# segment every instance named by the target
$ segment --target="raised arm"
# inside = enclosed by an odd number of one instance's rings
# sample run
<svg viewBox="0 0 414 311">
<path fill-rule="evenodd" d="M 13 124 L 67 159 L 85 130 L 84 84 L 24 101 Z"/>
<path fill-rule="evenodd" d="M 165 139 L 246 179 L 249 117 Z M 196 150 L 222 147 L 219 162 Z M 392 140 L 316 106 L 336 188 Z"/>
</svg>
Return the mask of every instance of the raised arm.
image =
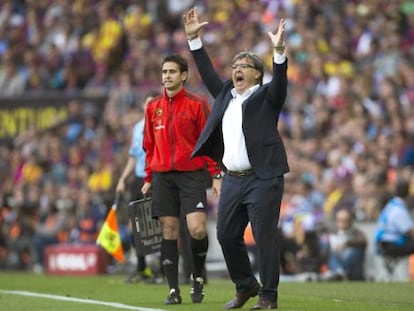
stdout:
<svg viewBox="0 0 414 311">
<path fill-rule="evenodd" d="M 202 22 L 200 23 L 198 16 L 198 11 L 196 7 L 191 9 L 183 15 L 184 27 L 188 40 L 191 40 L 197 37 L 200 30 L 201 29 L 209 23 L 207 22 Z"/>
<path fill-rule="evenodd" d="M 210 94 L 211 94 L 215 99 L 223 86 L 223 82 L 221 78 L 215 70 L 209 57 L 199 37 L 199 31 L 209 22 L 200 22 L 199 20 L 197 8 L 193 8 L 184 14 L 183 17 L 185 32 L 189 41 L 189 48 L 191 52 L 195 62 L 197 66 L 198 71 L 202 79 Z"/>
<path fill-rule="evenodd" d="M 273 67 L 273 78 L 270 86 L 268 95 L 271 103 L 276 106 L 280 110 L 284 104 L 287 94 L 287 61 L 285 49 L 285 23 L 284 19 L 281 19 L 278 28 L 273 32 L 269 31 L 268 35 L 271 41 L 271 43 L 274 49 L 273 58 L 274 62 Z"/>
</svg>

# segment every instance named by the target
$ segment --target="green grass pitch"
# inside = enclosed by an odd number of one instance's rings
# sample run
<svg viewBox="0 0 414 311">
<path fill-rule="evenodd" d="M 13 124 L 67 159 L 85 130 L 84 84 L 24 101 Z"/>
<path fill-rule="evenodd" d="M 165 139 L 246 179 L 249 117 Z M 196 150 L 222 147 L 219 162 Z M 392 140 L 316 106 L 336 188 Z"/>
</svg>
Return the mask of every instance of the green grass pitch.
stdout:
<svg viewBox="0 0 414 311">
<path fill-rule="evenodd" d="M 200 311 L 223 310 L 223 304 L 234 296 L 234 287 L 229 280 L 211 278 L 205 288 L 205 298 L 201 304 L 192 304 L 189 295 L 190 285 L 181 285 L 181 292 L 184 301 L 181 305 L 167 306 L 163 303 L 168 292 L 167 284 L 159 284 L 155 285 L 142 283 L 128 284 L 124 283 L 125 275 L 79 276 L 64 276 L 40 275 L 29 273 L 0 271 L 0 309 L 6 311 L 13 311 L 28 310 L 32 311 L 43 310 L 71 311 L 86 310 L 96 311 L 103 310 L 162 310 Z M 384 283 L 362 282 L 316 283 L 281 282 L 279 288 L 279 310 L 295 310 L 318 311 L 325 310 L 380 311 L 384 310 L 391 311 L 405 310 L 410 311 L 414 310 L 414 283 Z M 61 297 L 67 297 L 68 301 L 52 299 L 48 296 L 42 297 L 21 295 L 14 291 L 23 291 L 27 293 L 54 295 Z M 258 301 L 256 297 L 247 302 L 241 310 L 247 310 Z M 112 303 L 106 306 L 95 302 Z"/>
</svg>

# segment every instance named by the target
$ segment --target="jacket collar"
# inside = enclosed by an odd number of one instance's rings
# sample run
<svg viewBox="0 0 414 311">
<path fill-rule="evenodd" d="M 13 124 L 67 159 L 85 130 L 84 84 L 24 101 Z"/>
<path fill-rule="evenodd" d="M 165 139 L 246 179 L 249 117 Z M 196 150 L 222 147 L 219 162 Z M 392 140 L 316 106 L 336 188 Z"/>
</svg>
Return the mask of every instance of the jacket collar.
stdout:
<svg viewBox="0 0 414 311">
<path fill-rule="evenodd" d="M 185 88 L 183 86 L 174 96 L 170 98 L 167 94 L 166 89 L 164 89 L 163 95 L 165 99 L 169 101 L 170 100 L 174 100 L 174 101 L 178 100 L 183 99 L 186 92 Z"/>
</svg>

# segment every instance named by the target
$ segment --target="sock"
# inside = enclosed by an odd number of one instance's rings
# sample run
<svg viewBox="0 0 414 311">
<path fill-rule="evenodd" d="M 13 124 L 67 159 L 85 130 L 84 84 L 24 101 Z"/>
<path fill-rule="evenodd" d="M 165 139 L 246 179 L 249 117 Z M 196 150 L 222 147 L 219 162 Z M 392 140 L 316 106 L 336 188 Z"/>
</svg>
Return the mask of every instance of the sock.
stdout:
<svg viewBox="0 0 414 311">
<path fill-rule="evenodd" d="M 145 258 L 144 256 L 140 256 L 138 253 L 138 251 L 135 244 L 135 239 L 133 234 L 131 232 L 131 245 L 134 247 L 137 259 L 137 272 L 144 271 L 146 267 L 146 263 Z"/>
<path fill-rule="evenodd" d="M 198 277 L 203 275 L 203 271 L 206 259 L 208 247 L 208 236 L 206 235 L 203 239 L 199 240 L 193 239 L 195 238 L 191 238 L 191 247 L 194 265 L 193 266 L 193 273 L 194 277 Z"/>
<path fill-rule="evenodd" d="M 163 239 L 161 243 L 161 259 L 163 270 L 168 282 L 170 289 L 174 288 L 179 292 L 178 285 L 178 264 L 179 256 L 178 251 L 177 240 L 167 240 Z"/>
<path fill-rule="evenodd" d="M 145 256 L 141 256 L 137 255 L 137 271 L 144 271 L 146 267 L 146 265 Z"/>
</svg>

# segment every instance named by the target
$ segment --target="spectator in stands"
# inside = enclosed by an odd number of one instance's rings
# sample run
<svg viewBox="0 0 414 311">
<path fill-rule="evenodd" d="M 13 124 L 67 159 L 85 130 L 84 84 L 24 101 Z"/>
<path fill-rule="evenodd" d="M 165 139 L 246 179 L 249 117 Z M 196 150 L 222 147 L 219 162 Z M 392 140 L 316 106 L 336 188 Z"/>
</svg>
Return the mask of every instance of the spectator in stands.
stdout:
<svg viewBox="0 0 414 311">
<path fill-rule="evenodd" d="M 340 166 L 334 167 L 333 174 L 330 178 L 329 182 L 332 187 L 327 195 L 323 206 L 324 216 L 328 222 L 335 220 L 335 216 L 337 211 L 342 208 L 346 208 L 353 212 L 354 212 L 355 208 L 356 198 L 355 194 L 352 188 L 352 174 L 347 168 Z M 340 156 L 339 152 L 336 156 Z"/>
<path fill-rule="evenodd" d="M 328 263 L 329 271 L 323 277 L 330 280 L 341 280 L 345 279 L 350 280 L 364 280 L 364 264 L 365 252 L 367 244 L 367 240 L 365 234 L 355 226 L 353 213 L 349 209 L 343 208 L 337 211 L 335 215 L 335 228 L 329 235 L 329 244 Z"/>
<path fill-rule="evenodd" d="M 7 241 L 3 231 L 3 227 L 5 227 L 4 223 L 4 215 L 8 213 L 7 212 L 6 207 L 3 207 L 3 205 L 0 211 L 1 212 L 0 217 L 0 226 L 2 229 L 0 232 L 0 269 L 4 269 L 6 267 L 7 257 Z"/>
<path fill-rule="evenodd" d="M 105 219 L 105 211 L 103 206 L 99 202 L 95 202 L 92 196 L 91 192 L 85 189 L 81 189 L 77 195 L 77 199 L 75 204 L 76 208 L 75 221 L 75 227 L 71 230 L 70 234 L 70 238 L 72 242 L 76 243 L 87 244 L 95 244 L 101 227 Z"/>
<path fill-rule="evenodd" d="M 7 243 L 7 267 L 14 269 L 23 269 L 29 267 L 31 260 L 31 251 L 33 232 L 33 226 L 36 222 L 36 208 L 37 202 L 29 201 L 25 192 L 25 188 L 21 186 L 16 186 L 13 190 L 13 194 L 9 198 L 8 203 L 10 210 L 5 220 L 4 226 L 2 229 L 5 235 Z"/>
<path fill-rule="evenodd" d="M 20 94 L 24 91 L 26 82 L 24 76 L 20 73 L 18 69 L 18 65 L 16 60 L 12 58 L 8 59 L 4 54 L 1 66 L 2 70 L 0 70 L 0 93 L 4 96 L 12 96 Z"/>
<path fill-rule="evenodd" d="M 69 101 L 68 106 L 68 117 L 64 125 L 65 127 L 65 143 L 70 145 L 74 143 L 78 139 L 82 133 L 84 124 L 84 117 L 81 104 L 79 100 L 74 99 L 74 100 Z"/>
<path fill-rule="evenodd" d="M 404 178 L 400 178 L 396 181 L 394 196 L 384 207 L 379 216 L 375 238 L 376 242 L 381 253 L 394 257 L 401 256 L 407 256 L 414 253 L 414 221 L 408 206 L 409 191 L 410 183 Z"/>
<path fill-rule="evenodd" d="M 290 188 L 292 193 L 289 199 L 286 199 L 280 219 L 281 249 L 281 260 L 283 272 L 288 274 L 303 273 L 314 273 L 318 274 L 322 263 L 322 259 L 319 244 L 319 234 L 322 224 L 323 216 L 321 203 L 324 203 L 322 194 L 316 190 L 308 174 L 303 174 L 301 178 L 300 182 L 295 182 Z"/>
<path fill-rule="evenodd" d="M 35 224 L 34 229 L 32 256 L 33 272 L 42 272 L 44 268 L 44 254 L 47 246 L 59 243 L 64 241 L 60 235 L 66 230 L 66 221 L 68 210 L 66 210 L 66 206 L 56 202 L 46 210 L 41 211 L 39 217 L 39 221 Z"/>
</svg>

